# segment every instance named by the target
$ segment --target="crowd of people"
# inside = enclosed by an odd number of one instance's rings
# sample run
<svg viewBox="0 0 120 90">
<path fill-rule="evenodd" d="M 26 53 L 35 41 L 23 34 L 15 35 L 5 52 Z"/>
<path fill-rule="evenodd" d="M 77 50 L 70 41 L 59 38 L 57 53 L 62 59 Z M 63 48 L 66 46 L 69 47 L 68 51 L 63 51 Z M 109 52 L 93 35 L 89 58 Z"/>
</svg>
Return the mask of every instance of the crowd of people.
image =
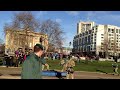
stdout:
<svg viewBox="0 0 120 90">
<path fill-rule="evenodd" d="M 24 53 L 22 48 L 17 48 L 19 49 L 15 51 L 14 54 L 15 55 L 9 55 L 9 53 L 5 54 L 4 58 L 5 64 L 7 67 L 13 67 L 11 66 L 17 67 L 23 63 L 26 59 L 26 57 L 33 51 L 31 49 L 27 51 L 24 50 Z"/>
<path fill-rule="evenodd" d="M 55 53 L 53 53 L 49 55 L 45 55 L 45 53 L 43 53 L 43 48 L 41 44 L 37 44 L 34 46 L 34 50 L 30 49 L 28 50 L 24 50 L 24 52 L 22 48 L 20 48 L 13 53 L 16 55 L 12 56 L 6 55 L 5 58 L 7 68 L 8 66 L 12 66 L 17 67 L 21 64 L 23 64 L 22 71 L 22 78 L 25 79 L 41 79 L 42 74 L 41 76 L 40 71 L 41 73 L 45 68 L 45 66 L 48 71 L 49 69 L 49 64 L 46 63 L 46 61 L 49 57 L 50 58 L 53 60 L 57 59 L 60 60 L 60 65 L 64 68 L 62 68 L 61 72 L 66 72 L 67 74 L 66 78 L 69 79 L 74 79 L 74 72 L 75 62 L 77 61 L 79 64 L 83 56 L 85 59 L 85 63 L 88 64 L 88 60 L 94 60 L 92 59 L 99 61 L 99 57 L 98 55 L 94 56 L 93 57 L 88 55 L 82 56 L 77 54 L 71 55 L 66 55 Z M 118 67 L 117 60 L 115 57 L 115 63 L 111 65 L 114 67 L 114 72 L 118 74 L 119 74 L 117 70 L 118 70 Z M 33 76 L 32 74 L 36 74 L 35 73 L 37 74 Z M 30 74 L 32 75 L 27 75 Z M 38 75 L 39 73 L 40 75 Z"/>
</svg>

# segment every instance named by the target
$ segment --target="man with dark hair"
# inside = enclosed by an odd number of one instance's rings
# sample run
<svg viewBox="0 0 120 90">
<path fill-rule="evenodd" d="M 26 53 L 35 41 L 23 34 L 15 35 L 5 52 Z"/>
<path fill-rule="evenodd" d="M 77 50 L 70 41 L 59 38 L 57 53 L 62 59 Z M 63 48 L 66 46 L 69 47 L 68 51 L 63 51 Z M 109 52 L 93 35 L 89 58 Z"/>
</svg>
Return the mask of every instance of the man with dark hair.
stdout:
<svg viewBox="0 0 120 90">
<path fill-rule="evenodd" d="M 42 79 L 42 64 L 46 65 L 45 61 L 43 61 L 45 60 L 41 58 L 43 57 L 41 57 L 43 53 L 43 46 L 40 44 L 36 44 L 34 47 L 34 52 L 29 55 L 24 62 L 22 66 L 22 70 L 21 77 L 23 79 Z"/>
</svg>

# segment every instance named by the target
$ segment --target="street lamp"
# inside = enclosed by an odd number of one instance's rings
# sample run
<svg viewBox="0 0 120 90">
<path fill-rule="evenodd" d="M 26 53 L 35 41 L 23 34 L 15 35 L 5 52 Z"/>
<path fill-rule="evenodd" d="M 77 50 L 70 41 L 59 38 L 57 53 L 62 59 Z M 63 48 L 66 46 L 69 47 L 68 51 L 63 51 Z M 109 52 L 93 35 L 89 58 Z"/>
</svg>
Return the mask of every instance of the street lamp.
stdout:
<svg viewBox="0 0 120 90">
<path fill-rule="evenodd" d="M 41 36 L 39 42 L 40 40 L 41 45 L 42 43 L 44 38 Z"/>
<path fill-rule="evenodd" d="M 43 45 L 43 41 L 47 40 L 47 38 L 46 38 L 42 36 L 41 36 L 39 41 L 41 45 Z M 43 47 L 46 53 L 46 48 L 44 44 L 44 47 Z"/>
</svg>

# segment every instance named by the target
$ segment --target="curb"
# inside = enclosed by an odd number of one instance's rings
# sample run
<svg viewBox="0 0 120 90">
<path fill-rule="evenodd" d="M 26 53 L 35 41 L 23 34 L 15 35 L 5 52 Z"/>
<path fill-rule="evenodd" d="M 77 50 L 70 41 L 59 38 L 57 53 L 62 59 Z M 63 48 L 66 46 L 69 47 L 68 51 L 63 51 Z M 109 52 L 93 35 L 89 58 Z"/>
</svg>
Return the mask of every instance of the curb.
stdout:
<svg viewBox="0 0 120 90">
<path fill-rule="evenodd" d="M 107 73 L 95 72 L 83 71 L 74 71 L 77 72 L 82 72 L 91 73 L 102 74 L 110 74 L 108 73 Z"/>
<path fill-rule="evenodd" d="M 23 68 L 21 67 L 7 67 L 10 68 Z M 8 68 L 5 66 L 0 66 L 1 67 Z"/>
</svg>

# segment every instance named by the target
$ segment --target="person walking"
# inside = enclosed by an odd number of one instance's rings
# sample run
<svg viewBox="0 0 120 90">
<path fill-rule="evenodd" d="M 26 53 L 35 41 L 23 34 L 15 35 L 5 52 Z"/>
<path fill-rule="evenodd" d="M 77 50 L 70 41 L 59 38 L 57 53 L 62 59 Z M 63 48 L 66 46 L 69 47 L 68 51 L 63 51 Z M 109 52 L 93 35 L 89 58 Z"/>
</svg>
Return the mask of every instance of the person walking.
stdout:
<svg viewBox="0 0 120 90">
<path fill-rule="evenodd" d="M 44 59 L 41 58 L 41 57 L 43 53 L 43 46 L 40 44 L 36 44 L 34 47 L 34 52 L 29 55 L 23 63 L 22 66 L 21 79 L 42 79 L 42 64 L 44 64 L 45 66 L 46 62 L 45 63 Z"/>
<path fill-rule="evenodd" d="M 114 71 L 113 76 L 115 74 L 119 75 L 118 70 L 118 66 L 117 62 L 114 62 L 112 65 L 113 69 L 113 73 Z"/>
<path fill-rule="evenodd" d="M 45 66 L 48 72 L 49 69 L 49 64 L 47 64 L 48 57 L 43 57 L 44 61 L 45 59 L 46 64 L 42 64 L 42 72 L 45 68 Z"/>
</svg>

